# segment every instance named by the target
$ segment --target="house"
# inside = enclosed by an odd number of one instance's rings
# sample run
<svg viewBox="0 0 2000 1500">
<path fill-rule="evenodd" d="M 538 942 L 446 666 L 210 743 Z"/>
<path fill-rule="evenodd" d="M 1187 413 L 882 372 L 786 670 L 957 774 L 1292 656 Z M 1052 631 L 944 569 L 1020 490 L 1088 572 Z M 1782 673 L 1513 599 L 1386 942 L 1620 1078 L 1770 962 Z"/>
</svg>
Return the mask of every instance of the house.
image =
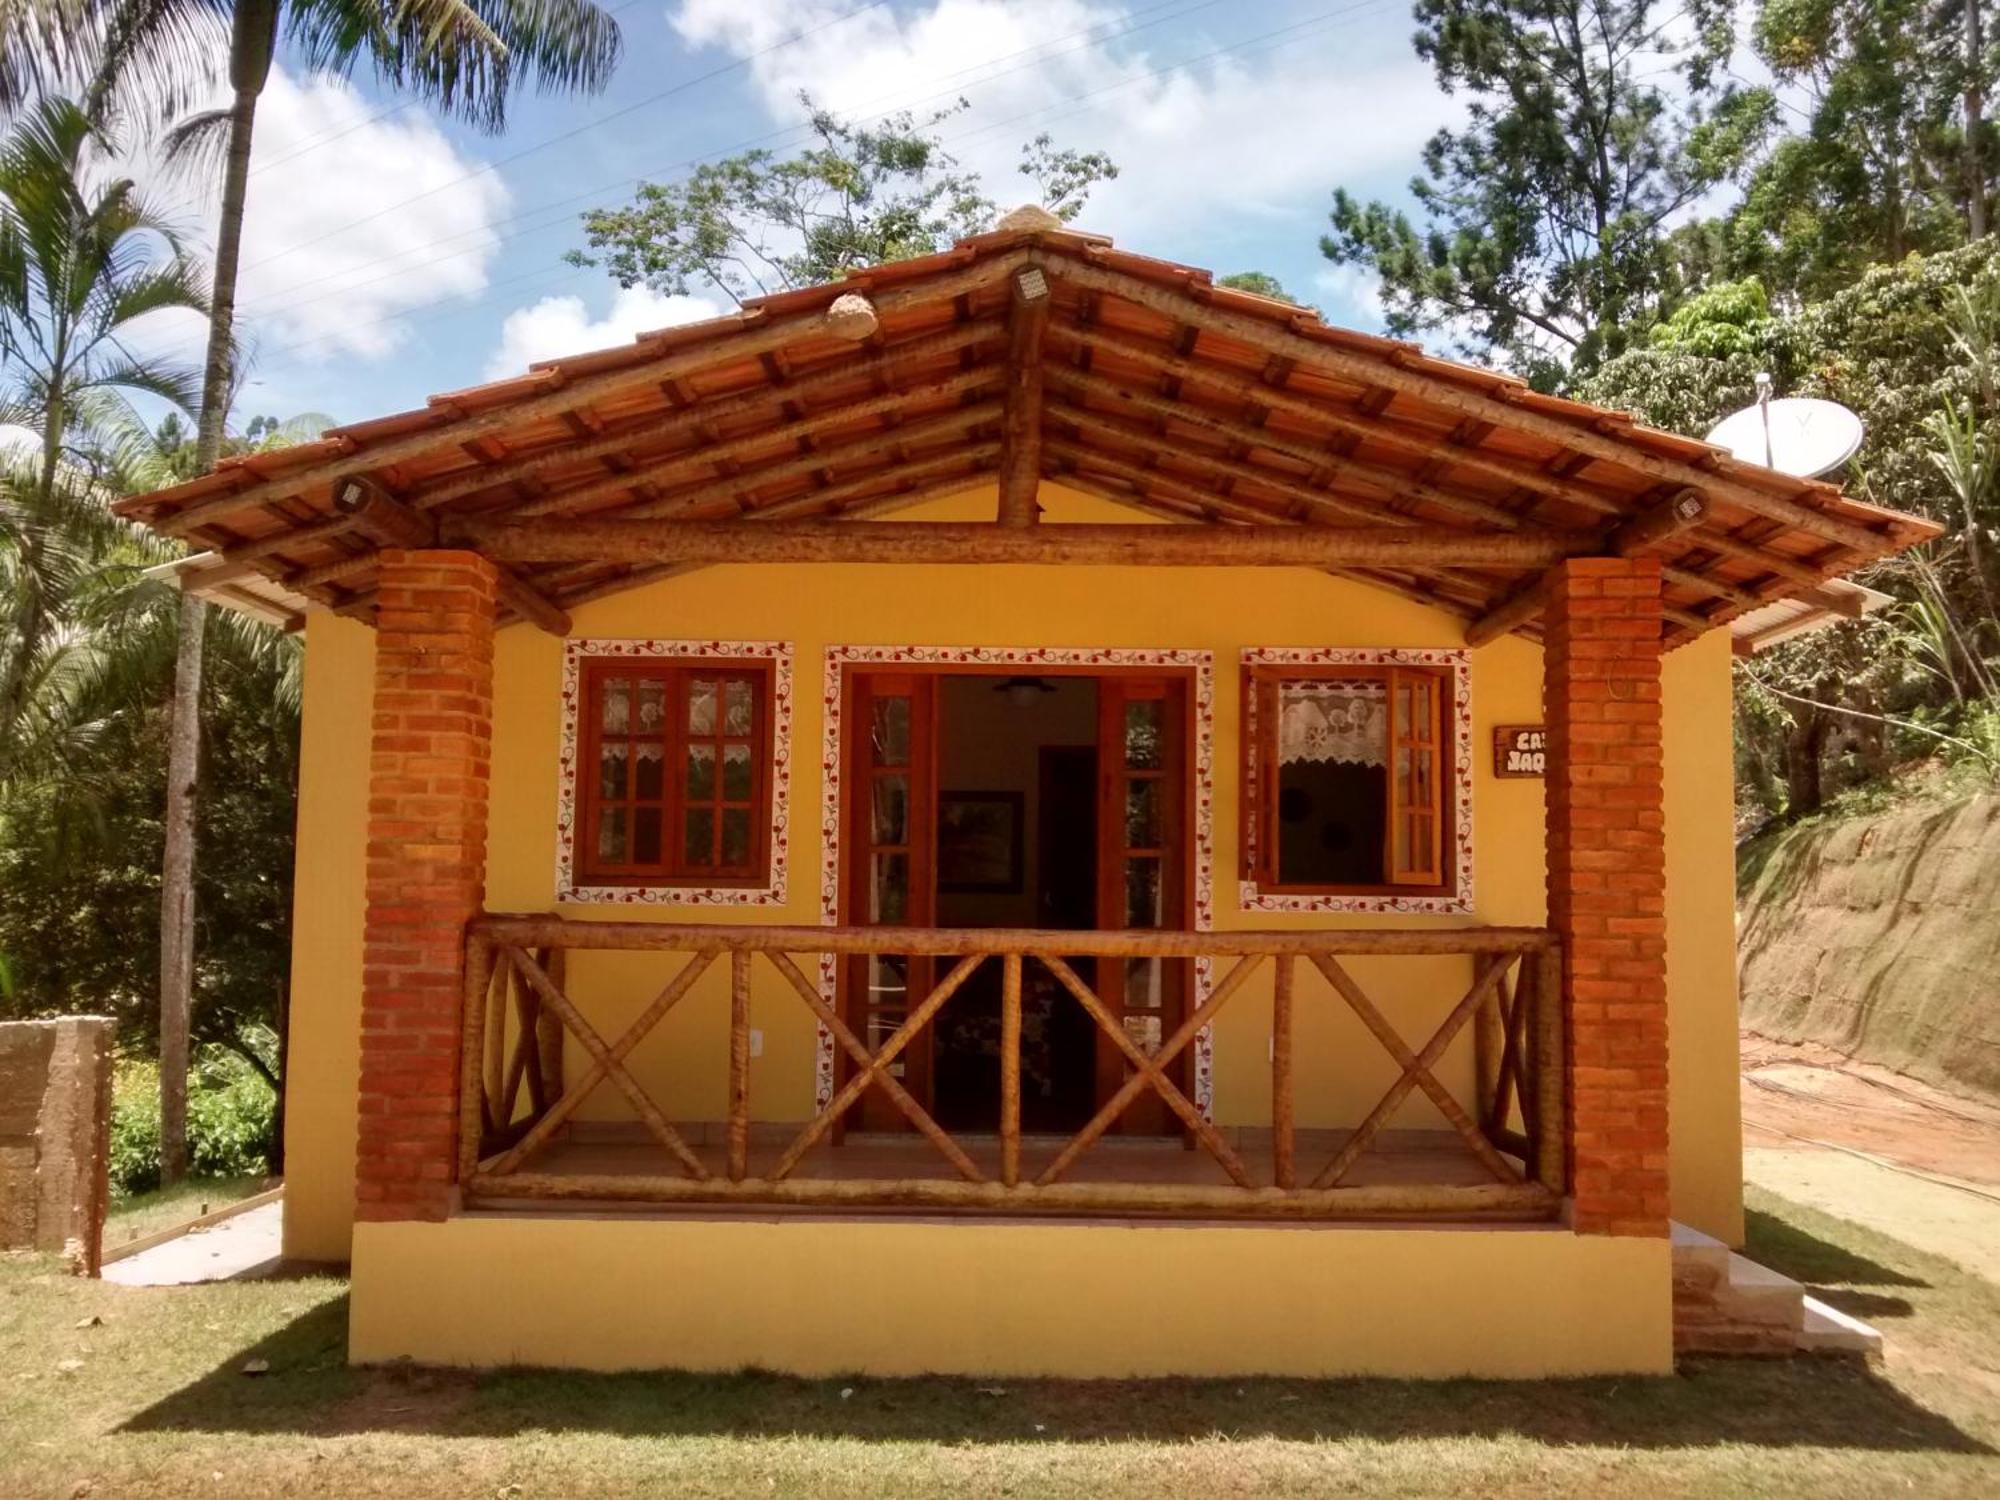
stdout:
<svg viewBox="0 0 2000 1500">
<path fill-rule="evenodd" d="M 354 1359 L 1007 1375 L 1656 1372 L 1671 1364 L 1669 1221 L 1741 1239 L 1731 856 L 1731 661 L 1761 639 L 1862 607 L 1840 575 L 1934 534 L 1931 525 L 1392 341 L 1360 335 L 1023 211 L 956 247 L 455 394 L 129 502 L 125 514 L 207 551 L 183 579 L 215 602 L 284 615 L 307 639 L 287 1122 L 289 1255 L 351 1264 Z"/>
</svg>

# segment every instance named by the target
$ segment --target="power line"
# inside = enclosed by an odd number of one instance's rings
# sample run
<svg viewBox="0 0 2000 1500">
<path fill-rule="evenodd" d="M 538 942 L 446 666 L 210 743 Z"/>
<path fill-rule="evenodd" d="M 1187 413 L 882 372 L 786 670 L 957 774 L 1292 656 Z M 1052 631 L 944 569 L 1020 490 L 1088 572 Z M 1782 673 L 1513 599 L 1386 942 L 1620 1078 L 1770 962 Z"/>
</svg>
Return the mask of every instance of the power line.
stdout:
<svg viewBox="0 0 2000 1500">
<path fill-rule="evenodd" d="M 513 236 L 502 236 L 502 243 L 523 233 L 536 233 L 565 221 L 561 211 L 619 189 L 635 186 L 649 178 L 690 170 L 703 163 L 754 148 L 801 139 L 810 134 L 810 123 L 797 123 L 713 151 L 649 169 L 637 175 L 619 179 L 527 209 L 499 221 L 500 227 L 522 223 L 547 213 L 558 216 Z M 1184 0 L 1160 0 L 1132 15 L 1143 17 L 1179 4 L 1184 8 L 1146 22 L 1122 26 L 1108 34 L 1053 53 L 1046 48 L 1090 37 L 1104 26 L 1093 26 L 970 66 L 939 81 L 955 84 L 982 69 L 1024 57 L 1030 61 L 974 81 L 985 84 L 1097 44 L 1117 39 L 1213 7 L 1222 0 L 1202 0 L 1190 5 Z M 346 276 L 373 265 L 397 263 L 412 254 L 488 233 L 496 226 L 482 225 L 279 289 L 249 300 L 246 307 L 284 299 L 290 302 L 295 293 Z M 879 99 L 856 122 L 877 125 L 899 112 L 950 98 L 959 91 L 955 86 L 926 95 L 902 97 L 885 108 Z M 338 295 L 454 257 L 440 256 L 413 266 L 404 266 L 364 282 L 349 282 L 325 295 Z M 370 221 L 363 218 L 265 258 L 260 265 Z M 482 174 L 483 168 L 404 200 L 400 207 Z"/>
<path fill-rule="evenodd" d="M 414 203 L 560 143 L 599 128 L 621 118 L 747 66 L 752 61 L 885 4 L 888 0 L 868 0 L 862 5 L 734 61 L 663 90 L 599 118 L 577 126 L 380 209 L 364 217 L 278 251 L 248 266 L 246 270 L 270 263 L 384 217 Z"/>
<path fill-rule="evenodd" d="M 1100 88 L 1046 103 L 1018 115 L 943 138 L 947 145 L 1062 109 L 1072 109 L 1100 96 L 1157 80 L 1227 55 L 1246 55 L 1273 48 L 1300 33 L 1360 14 L 1378 13 L 1399 4 L 1401 0 L 1362 0 L 1358 3 L 1339 7 L 1293 24 L 1156 69 L 1146 71 Z M 459 299 L 447 296 L 358 324 L 348 324 L 349 329 L 405 321 L 420 326 L 470 309 L 445 306 Z M 489 284 L 479 295 L 483 298 L 494 290 L 530 279 L 563 280 L 582 274 L 589 268 L 563 267 L 544 279 L 539 271 Z M 339 335 L 331 333 L 312 335 L 266 352 L 275 357 L 322 343 Z M 434 307 L 445 311 L 430 317 L 411 317 Z"/>
</svg>

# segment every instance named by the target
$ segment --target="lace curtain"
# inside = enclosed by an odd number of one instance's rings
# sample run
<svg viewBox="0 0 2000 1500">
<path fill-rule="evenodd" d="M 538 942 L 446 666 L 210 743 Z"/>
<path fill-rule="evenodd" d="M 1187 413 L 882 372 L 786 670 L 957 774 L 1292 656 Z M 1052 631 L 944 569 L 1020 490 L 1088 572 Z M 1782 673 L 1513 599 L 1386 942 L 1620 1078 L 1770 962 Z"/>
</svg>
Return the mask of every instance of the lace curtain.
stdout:
<svg viewBox="0 0 2000 1500">
<path fill-rule="evenodd" d="M 1348 682 L 1294 682 L 1282 684 L 1279 692 L 1280 712 L 1279 763 L 1340 762 L 1383 767 L 1387 762 L 1389 710 L 1385 685 L 1377 681 Z"/>
</svg>

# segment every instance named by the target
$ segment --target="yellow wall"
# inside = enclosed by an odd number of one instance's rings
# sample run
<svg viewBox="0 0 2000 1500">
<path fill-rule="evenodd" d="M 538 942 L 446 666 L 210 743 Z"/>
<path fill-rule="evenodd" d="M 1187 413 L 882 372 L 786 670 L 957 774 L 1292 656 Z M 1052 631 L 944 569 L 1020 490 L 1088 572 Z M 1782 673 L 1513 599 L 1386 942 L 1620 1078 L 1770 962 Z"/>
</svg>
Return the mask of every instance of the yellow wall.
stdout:
<svg viewBox="0 0 2000 1500">
<path fill-rule="evenodd" d="M 1573 1236 L 1557 1228 L 1426 1229 L 963 1222 L 852 1219 L 582 1218 L 477 1214 L 438 1224 L 364 1224 L 356 1231 L 349 1357 L 369 1363 L 404 1357 L 461 1365 L 551 1364 L 605 1370 L 667 1366 L 719 1372 L 754 1367 L 809 1374 L 1105 1377 L 1257 1374 L 1523 1377 L 1665 1372 L 1671 1368 L 1670 1281 L 1666 1241 Z M 828 1266 L 896 1267 L 894 1275 L 843 1275 L 838 1296 L 828 1296 Z"/>
<path fill-rule="evenodd" d="M 1545 913 L 1541 782 L 1491 776 L 1491 727 L 1541 719 L 1541 651 L 1512 637 L 1473 654 L 1475 913 L 1470 918 L 1246 914 L 1236 906 L 1237 652 L 1251 646 L 1459 646 L 1459 622 L 1399 596 L 1305 570 L 748 566 L 719 567 L 578 607 L 575 636 L 790 640 L 794 647 L 790 889 L 783 909 L 672 906 L 566 907 L 569 917 L 675 922 L 819 922 L 821 683 L 827 645 L 1170 646 L 1214 653 L 1215 925 L 1220 928 L 1541 923 Z M 338 1256 L 338 1223 L 350 1212 L 361 857 L 358 822 L 365 805 L 367 656 L 353 626 L 316 619 L 310 639 L 299 912 L 314 908 L 313 948 L 301 923 L 292 1067 L 312 1107 L 293 1113 L 293 1212 L 306 1228 L 287 1240 L 293 1254 Z M 1728 653 L 1720 636 L 1669 658 L 1668 733 L 1670 987 L 1674 1041 L 1675 1212 L 1718 1235 L 1736 1234 L 1739 1166 L 1734 1123 L 1733 921 L 1729 902 Z M 538 630 L 514 626 L 498 639 L 488 901 L 493 910 L 543 911 L 553 907 L 561 643 Z M 1396 1076 L 1393 1061 L 1315 975 L 1301 974 L 1298 1010 L 1298 1113 L 1301 1126 L 1352 1124 Z M 727 972 L 717 969 L 632 1056 L 634 1071 L 674 1119 L 717 1119 L 724 1111 Z M 765 1044 L 751 1071 L 752 1110 L 762 1119 L 800 1120 L 811 1110 L 814 1036 L 809 1013 L 761 969 L 751 1017 Z M 1215 1115 L 1226 1125 L 1269 1121 L 1269 985 L 1234 998 L 1216 1022 Z M 1464 960 L 1397 959 L 1354 963 L 1355 976 L 1407 1036 L 1427 1035 L 1470 980 Z M 599 1028 L 613 1035 L 665 982 L 666 957 L 584 953 L 571 960 L 572 992 Z M 1124 520 L 1128 513 L 1045 485 L 1049 520 Z M 908 512 L 911 519 L 977 518 L 991 513 L 990 491 Z M 1472 1064 L 1469 1035 L 1447 1057 L 1438 1074 L 1458 1094 L 1469 1093 Z M 601 1088 L 582 1118 L 629 1119 L 623 1100 Z M 1414 1095 L 1397 1124 L 1440 1125 L 1430 1101 Z"/>
<path fill-rule="evenodd" d="M 368 769 L 375 633 L 361 624 L 317 610 L 309 616 L 306 637 L 299 807 L 296 832 L 292 972 L 287 1069 L 284 1251 L 291 1258 L 337 1261 L 347 1259 L 354 1200 Z"/>
<path fill-rule="evenodd" d="M 1738 1013 L 1735 941 L 1733 796 L 1732 659 L 1727 632 L 1715 630 L 1664 658 L 1667 960 L 1669 989 L 1670 1185 L 1674 1217 L 1734 1246 L 1743 1243 Z"/>
</svg>

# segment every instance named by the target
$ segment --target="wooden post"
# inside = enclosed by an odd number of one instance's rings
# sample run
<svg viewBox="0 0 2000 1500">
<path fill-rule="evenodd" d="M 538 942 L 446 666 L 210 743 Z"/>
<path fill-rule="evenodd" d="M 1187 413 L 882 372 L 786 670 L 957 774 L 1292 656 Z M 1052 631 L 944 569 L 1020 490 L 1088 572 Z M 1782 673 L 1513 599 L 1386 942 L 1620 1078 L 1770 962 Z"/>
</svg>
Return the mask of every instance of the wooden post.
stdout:
<svg viewBox="0 0 2000 1500">
<path fill-rule="evenodd" d="M 462 987 L 462 1021 L 457 1180 L 462 1189 L 477 1170 L 484 1125 L 481 1036 L 486 1023 L 486 1000 L 492 972 L 493 954 L 492 944 L 477 935 L 467 934 Z"/>
<path fill-rule="evenodd" d="M 1499 1100 L 1500 1066 L 1505 1047 L 1504 1030 L 1509 1009 L 1508 979 L 1503 973 L 1496 996 L 1488 1003 L 1483 1003 L 1475 1013 L 1473 1022 L 1475 1071 L 1474 1113 L 1480 1124 L 1490 1135 L 1493 1127 L 1506 1124 L 1504 1104 Z"/>
<path fill-rule="evenodd" d="M 1020 1170 L 1021 1099 L 1020 1092 L 1022 997 L 1022 957 L 1016 953 L 1003 956 L 1001 1023 L 1001 1112 L 1000 1117 L 1001 1181 L 1007 1188 L 1018 1185 Z"/>
<path fill-rule="evenodd" d="M 1534 973 L 1533 1008 L 1531 1012 L 1535 1082 L 1534 1159 L 1532 1165 L 1535 1178 L 1550 1191 L 1561 1195 L 1566 1189 L 1566 1121 L 1565 1116 L 1562 969 L 1561 949 L 1550 946 L 1533 955 Z"/>
<path fill-rule="evenodd" d="M 1279 1188 L 1291 1189 L 1296 1186 L 1294 1160 L 1293 1030 L 1295 959 L 1292 955 L 1280 955 L 1274 961 L 1272 1056 L 1273 1076 L 1273 1159 L 1274 1181 Z"/>
<path fill-rule="evenodd" d="M 731 1181 L 742 1181 L 747 1172 L 749 1126 L 748 1101 L 749 1096 L 751 951 L 739 948 L 731 953 L 731 1012 L 729 1113 L 727 1131 L 728 1174 Z"/>
</svg>

